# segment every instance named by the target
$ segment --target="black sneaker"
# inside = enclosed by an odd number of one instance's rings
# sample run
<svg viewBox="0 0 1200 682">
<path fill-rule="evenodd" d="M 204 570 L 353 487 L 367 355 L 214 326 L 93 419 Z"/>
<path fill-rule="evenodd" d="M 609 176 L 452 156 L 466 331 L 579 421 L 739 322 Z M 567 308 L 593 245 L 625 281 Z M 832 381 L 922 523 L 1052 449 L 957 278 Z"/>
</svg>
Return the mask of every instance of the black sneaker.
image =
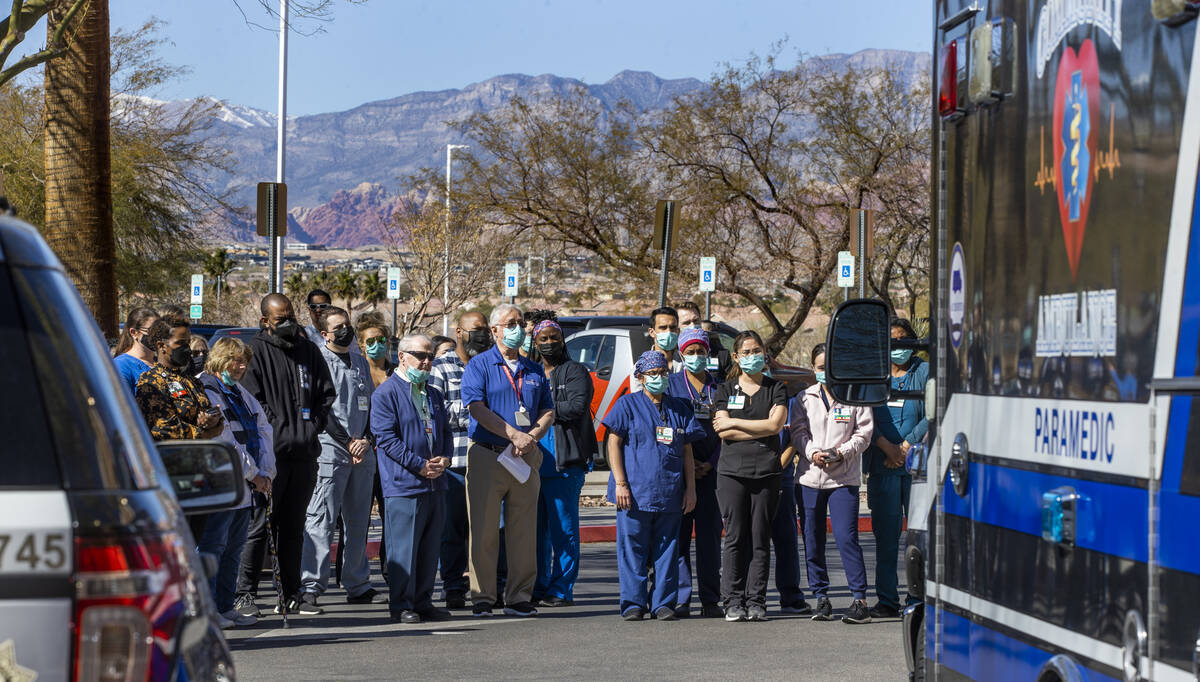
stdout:
<svg viewBox="0 0 1200 682">
<path fill-rule="evenodd" d="M 446 597 L 446 608 L 451 609 L 463 609 L 466 605 L 466 601 L 465 594 L 461 593 L 449 593 Z"/>
<path fill-rule="evenodd" d="M 546 597 L 538 601 L 541 606 L 554 608 L 572 606 L 574 605 L 573 600 L 569 600 L 558 597 Z"/>
<path fill-rule="evenodd" d="M 855 600 L 842 617 L 843 622 L 849 624 L 861 624 L 870 623 L 872 619 L 864 600 Z"/>
<path fill-rule="evenodd" d="M 519 602 L 505 606 L 504 613 L 507 615 L 519 617 L 531 617 L 537 615 L 537 610 L 529 601 Z"/>
<path fill-rule="evenodd" d="M 493 614 L 493 608 L 492 603 L 484 602 L 473 603 L 472 612 L 474 617 L 491 617 Z"/>
<path fill-rule="evenodd" d="M 869 609 L 869 614 L 872 619 L 896 619 L 900 618 L 900 614 L 899 610 L 885 604 L 879 603 Z"/>
<path fill-rule="evenodd" d="M 309 592 L 304 592 L 300 597 L 298 604 L 298 613 L 305 615 L 320 615 L 324 613 L 324 609 L 317 605 L 317 596 Z"/>
<path fill-rule="evenodd" d="M 679 616 L 674 615 L 674 610 L 669 606 L 660 606 L 659 610 L 654 612 L 654 621 L 679 621 Z"/>
<path fill-rule="evenodd" d="M 628 609 L 622 613 L 623 620 L 632 622 L 633 621 L 641 621 L 644 617 L 644 612 L 642 608 L 634 606 Z"/>
<path fill-rule="evenodd" d="M 494 608 L 501 611 L 505 607 L 505 603 L 503 595 L 499 595 L 495 602 Z"/>
<path fill-rule="evenodd" d="M 373 588 L 369 588 L 361 594 L 354 596 L 347 596 L 346 601 L 350 604 L 371 604 L 379 595 L 378 591 Z"/>
<path fill-rule="evenodd" d="M 817 599 L 817 604 L 812 614 L 811 619 L 815 621 L 828 621 L 832 620 L 832 609 L 831 604 L 826 597 L 822 596 Z"/>
<path fill-rule="evenodd" d="M 283 606 L 286 610 L 288 614 L 294 614 L 299 612 L 299 600 L 295 598 L 290 598 L 283 601 Z M 273 613 L 279 615 L 282 613 L 281 604 L 277 601 L 273 609 Z"/>
<path fill-rule="evenodd" d="M 406 624 L 417 624 L 421 622 L 421 617 L 417 612 L 410 610 L 405 610 L 398 616 L 393 615 L 391 618 L 393 622 L 398 622 Z"/>
<path fill-rule="evenodd" d="M 691 618 L 691 609 L 690 605 L 685 604 L 675 607 L 675 614 L 677 618 L 682 619 Z"/>
<path fill-rule="evenodd" d="M 747 620 L 755 622 L 766 622 L 768 619 L 765 607 L 760 605 L 752 604 L 747 609 Z"/>
<path fill-rule="evenodd" d="M 719 605 L 712 603 L 701 604 L 700 613 L 700 617 L 705 618 L 722 618 L 725 614 Z"/>
<path fill-rule="evenodd" d="M 810 615 L 814 612 L 812 608 L 804 599 L 799 602 L 780 606 L 780 612 L 785 614 L 804 615 Z"/>
<path fill-rule="evenodd" d="M 728 622 L 742 622 L 747 620 L 748 616 L 746 609 L 741 606 L 729 606 L 725 611 L 725 620 Z"/>
<path fill-rule="evenodd" d="M 261 617 L 261 612 L 255 601 L 254 597 L 246 592 L 238 596 L 233 607 L 242 615 L 256 618 Z"/>
</svg>

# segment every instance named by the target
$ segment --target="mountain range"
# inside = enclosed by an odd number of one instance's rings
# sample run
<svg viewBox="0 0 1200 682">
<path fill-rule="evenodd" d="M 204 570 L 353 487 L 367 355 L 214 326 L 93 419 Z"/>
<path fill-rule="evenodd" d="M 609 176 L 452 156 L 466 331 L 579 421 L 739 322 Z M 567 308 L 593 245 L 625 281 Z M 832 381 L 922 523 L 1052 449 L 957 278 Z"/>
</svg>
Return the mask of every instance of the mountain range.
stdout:
<svg viewBox="0 0 1200 682">
<path fill-rule="evenodd" d="M 382 230 L 400 203 L 398 179 L 426 167 L 438 168 L 445 163 L 446 143 L 462 143 L 449 129 L 446 123 L 502 107 L 516 95 L 529 100 L 550 95 L 565 95 L 581 88 L 608 109 L 625 100 L 644 113 L 667 108 L 676 97 L 702 89 L 707 83 L 696 78 L 664 79 L 646 71 L 623 71 L 602 85 L 548 74 L 533 76 L 517 74 L 502 75 L 457 89 L 413 93 L 360 105 L 350 110 L 289 118 L 287 126 L 286 173 L 290 210 L 289 239 L 348 248 L 381 242 Z M 277 114 L 223 101 L 215 111 L 211 141 L 228 150 L 239 166 L 236 175 L 211 181 L 233 192 L 233 204 L 251 207 L 248 212 L 211 221 L 212 236 L 248 241 L 254 238 L 252 215 L 255 183 L 275 179 Z M 809 60 L 836 68 L 850 66 L 861 68 L 898 64 L 906 81 L 928 76 L 931 57 L 926 53 L 886 50 L 866 50 L 850 55 L 826 55 Z"/>
</svg>

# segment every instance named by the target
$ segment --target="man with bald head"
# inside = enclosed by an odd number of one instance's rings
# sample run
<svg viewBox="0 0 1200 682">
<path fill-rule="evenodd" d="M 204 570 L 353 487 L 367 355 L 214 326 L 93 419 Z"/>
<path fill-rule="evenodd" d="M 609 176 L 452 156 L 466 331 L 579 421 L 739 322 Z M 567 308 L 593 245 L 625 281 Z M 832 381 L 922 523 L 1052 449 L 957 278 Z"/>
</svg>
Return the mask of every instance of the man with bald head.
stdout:
<svg viewBox="0 0 1200 682">
<path fill-rule="evenodd" d="M 470 585 L 467 577 L 469 528 L 467 512 L 465 481 L 469 440 L 467 433 L 469 413 L 461 398 L 461 381 L 466 364 L 473 357 L 489 349 L 493 344 L 486 317 L 478 311 L 468 311 L 459 316 L 456 329 L 457 343 L 455 351 L 435 360 L 429 378 L 429 385 L 435 388 L 444 396 L 454 445 L 452 460 L 445 476 L 447 485 L 445 522 L 440 552 L 440 559 L 443 593 L 447 608 L 454 609 L 464 608 Z"/>
<path fill-rule="evenodd" d="M 318 435 L 326 429 L 335 391 L 327 366 L 318 348 L 310 341 L 297 321 L 291 301 L 283 294 L 273 293 L 263 298 L 260 307 L 260 332 L 248 342 L 254 353 L 241 383 L 261 404 L 273 430 L 277 474 L 272 487 L 271 529 L 276 538 L 283 603 L 290 613 L 298 610 L 301 584 L 301 560 L 306 512 L 317 478 L 320 447 Z M 264 552 L 265 510 L 257 509 L 243 554 L 237 606 L 242 613 L 252 613 L 258 610 L 254 603 Z"/>
</svg>

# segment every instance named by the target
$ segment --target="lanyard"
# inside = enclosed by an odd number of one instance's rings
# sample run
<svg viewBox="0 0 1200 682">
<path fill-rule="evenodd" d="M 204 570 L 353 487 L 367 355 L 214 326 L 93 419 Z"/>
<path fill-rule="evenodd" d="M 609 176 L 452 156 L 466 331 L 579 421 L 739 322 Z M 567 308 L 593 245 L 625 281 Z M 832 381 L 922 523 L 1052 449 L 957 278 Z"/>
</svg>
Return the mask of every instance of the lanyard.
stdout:
<svg viewBox="0 0 1200 682">
<path fill-rule="evenodd" d="M 659 403 L 655 405 L 653 400 L 643 393 L 644 398 L 651 403 L 651 406 L 656 408 L 660 419 L 664 426 L 667 424 L 667 418 L 664 404 L 661 398 Z"/>
<path fill-rule="evenodd" d="M 523 373 L 519 368 L 515 379 L 506 362 L 503 366 L 505 374 L 516 394 L 519 406 L 523 408 L 524 407 L 522 398 L 523 382 Z"/>
<path fill-rule="evenodd" d="M 711 392 L 712 386 L 707 380 L 708 376 L 706 372 L 706 380 L 702 390 L 703 400 L 705 404 L 711 403 Z M 686 375 L 683 380 L 689 391 L 690 395 L 694 401 L 700 400 L 701 396 L 697 394 L 690 380 Z"/>
<path fill-rule="evenodd" d="M 824 404 L 827 413 L 831 412 L 831 407 L 829 402 L 826 396 L 823 388 L 818 390 L 818 392 Z"/>
</svg>

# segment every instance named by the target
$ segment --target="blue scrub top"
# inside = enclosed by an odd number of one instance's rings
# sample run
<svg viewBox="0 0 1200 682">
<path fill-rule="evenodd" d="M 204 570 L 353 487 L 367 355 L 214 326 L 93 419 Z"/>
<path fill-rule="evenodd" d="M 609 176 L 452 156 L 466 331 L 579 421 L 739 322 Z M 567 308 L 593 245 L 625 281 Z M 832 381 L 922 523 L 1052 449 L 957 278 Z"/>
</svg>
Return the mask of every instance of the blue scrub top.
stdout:
<svg viewBox="0 0 1200 682">
<path fill-rule="evenodd" d="M 498 349 L 495 346 L 469 360 L 464 370 L 461 383 L 461 401 L 464 406 L 481 401 L 507 423 L 521 431 L 529 432 L 537 422 L 539 414 L 554 407 L 552 395 L 542 367 L 522 356 L 518 356 L 518 368 L 510 380 L 505 360 Z M 470 440 L 502 447 L 507 446 L 509 441 L 482 427 L 472 415 L 469 420 L 467 433 Z M 529 414 L 530 427 L 517 427 L 514 417 L 521 403 Z M 519 404 L 514 384 L 521 386 L 521 400 Z"/>
<path fill-rule="evenodd" d="M 685 482 L 683 471 L 683 446 L 705 437 L 705 431 L 694 417 L 690 404 L 667 394 L 662 397 L 662 412 L 642 390 L 635 394 L 624 395 L 613 406 L 603 420 L 605 428 L 623 439 L 624 467 L 632 498 L 631 510 L 656 512 L 665 511 L 681 512 Z M 658 443 L 655 428 L 663 425 L 673 429 L 673 438 L 670 444 Z M 615 504 L 615 478 L 610 472 L 607 499 Z"/>
<path fill-rule="evenodd" d="M 884 466 L 885 455 L 874 443 L 874 439 L 881 435 L 893 443 L 898 444 L 906 440 L 911 444 L 919 443 L 924 439 L 928 429 L 924 401 L 919 399 L 898 399 L 872 409 L 875 429 L 870 447 L 864 452 L 863 467 L 866 473 L 880 475 L 909 475 L 904 465 L 894 469 Z M 928 364 L 915 356 L 906 373 L 900 377 L 892 377 L 889 384 L 893 390 L 924 390 L 929 370 Z"/>
<path fill-rule="evenodd" d="M 721 441 L 712 426 L 711 414 L 715 411 L 712 406 L 713 398 L 719 383 L 711 372 L 706 372 L 705 386 L 702 391 L 696 391 L 687 378 L 687 371 L 670 373 L 666 395 L 678 398 L 692 406 L 697 400 L 708 404 L 710 417 L 706 419 L 696 419 L 705 432 L 705 437 L 693 443 L 693 456 L 698 461 L 710 463 L 715 469 L 719 458 Z"/>
</svg>

